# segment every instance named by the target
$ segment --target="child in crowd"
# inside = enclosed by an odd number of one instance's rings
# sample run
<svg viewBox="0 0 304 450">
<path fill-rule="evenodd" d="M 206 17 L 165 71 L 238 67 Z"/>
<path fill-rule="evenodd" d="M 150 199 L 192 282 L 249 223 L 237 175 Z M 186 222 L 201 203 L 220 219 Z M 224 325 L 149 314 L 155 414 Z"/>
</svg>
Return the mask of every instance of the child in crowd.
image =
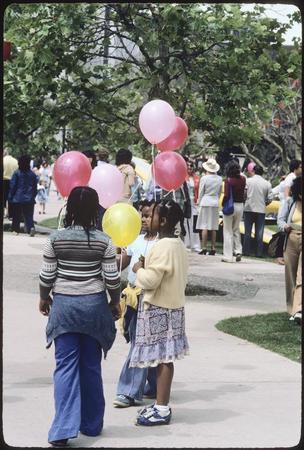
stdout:
<svg viewBox="0 0 304 450">
<path fill-rule="evenodd" d="M 177 203 L 172 200 L 156 203 L 152 209 L 151 232 L 159 234 L 159 239 L 150 251 L 144 262 L 142 259 L 133 266 L 133 270 L 137 275 L 135 284 L 145 290 L 139 302 L 135 344 L 131 356 L 130 367 L 157 367 L 157 390 L 156 403 L 140 409 L 136 419 L 136 425 L 150 426 L 168 424 L 171 419 L 172 411 L 168 405 L 174 369 L 173 362 L 188 354 L 188 343 L 185 332 L 185 322 L 184 307 L 188 265 L 187 252 L 183 242 L 176 234 L 175 226 L 183 221 L 183 212 Z"/>
<path fill-rule="evenodd" d="M 37 195 L 36 199 L 39 204 L 39 214 L 46 214 L 45 207 L 46 207 L 47 197 L 47 190 L 46 183 L 43 179 L 39 179 L 37 187 Z"/>
<path fill-rule="evenodd" d="M 117 396 L 113 403 L 115 407 L 123 408 L 142 404 L 142 399 L 143 395 L 150 398 L 156 398 L 156 368 L 145 368 L 129 367 L 130 357 L 134 347 L 137 316 L 137 307 L 139 294 L 141 293 L 141 288 L 135 287 L 136 275 L 132 270 L 133 265 L 141 258 L 145 257 L 156 241 L 158 233 L 150 231 L 151 213 L 152 215 L 151 207 L 152 203 L 146 200 L 141 202 L 140 207 L 142 219 L 142 232 L 132 244 L 127 247 L 127 251 L 122 253 L 122 269 L 130 265 L 128 276 L 128 286 L 123 291 L 121 305 L 123 305 L 124 313 L 121 319 L 123 326 L 124 334 L 126 341 L 131 343 L 130 351 L 121 371 L 117 388 Z M 149 381 L 145 387 L 146 380 Z"/>
</svg>

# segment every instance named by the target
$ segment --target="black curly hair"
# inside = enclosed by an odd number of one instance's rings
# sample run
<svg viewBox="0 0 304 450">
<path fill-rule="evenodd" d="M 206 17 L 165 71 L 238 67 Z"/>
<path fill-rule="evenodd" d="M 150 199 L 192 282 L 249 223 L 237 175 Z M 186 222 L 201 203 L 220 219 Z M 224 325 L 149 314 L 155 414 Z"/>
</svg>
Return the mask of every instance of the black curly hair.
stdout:
<svg viewBox="0 0 304 450">
<path fill-rule="evenodd" d="M 239 177 L 240 175 L 241 170 L 240 166 L 238 162 L 234 160 L 232 160 L 228 162 L 225 168 L 225 170 L 227 177 L 234 178 Z"/>
<path fill-rule="evenodd" d="M 88 244 L 90 247 L 90 229 L 97 228 L 98 224 L 98 211 L 99 201 L 97 192 L 93 189 L 87 186 L 74 187 L 69 196 L 67 202 L 66 210 L 66 214 L 63 222 L 65 228 L 66 228 L 72 225 L 79 225 L 83 227 L 88 237 Z"/>
<path fill-rule="evenodd" d="M 184 220 L 184 215 L 182 210 L 179 205 L 172 199 L 168 200 L 164 199 L 158 202 L 155 202 L 152 212 L 152 220 L 153 222 L 154 213 L 157 207 L 159 216 L 159 221 L 158 232 L 160 232 L 160 224 L 162 218 L 166 218 L 166 225 L 163 231 L 168 236 L 175 236 L 176 232 L 175 226 L 180 223 L 182 234 L 185 235 Z"/>
<path fill-rule="evenodd" d="M 29 155 L 23 154 L 25 155 L 21 155 L 18 159 L 18 166 L 20 171 L 26 171 L 30 170 L 30 165 L 31 157 Z"/>
<path fill-rule="evenodd" d="M 118 166 L 124 164 L 130 164 L 133 156 L 132 152 L 130 150 L 122 148 L 123 149 L 118 150 L 118 151 L 115 158 L 115 162 L 116 166 Z"/>
<path fill-rule="evenodd" d="M 300 200 L 300 195 L 302 195 L 302 176 L 299 176 L 294 179 L 290 189 L 290 194 L 294 201 Z"/>
</svg>

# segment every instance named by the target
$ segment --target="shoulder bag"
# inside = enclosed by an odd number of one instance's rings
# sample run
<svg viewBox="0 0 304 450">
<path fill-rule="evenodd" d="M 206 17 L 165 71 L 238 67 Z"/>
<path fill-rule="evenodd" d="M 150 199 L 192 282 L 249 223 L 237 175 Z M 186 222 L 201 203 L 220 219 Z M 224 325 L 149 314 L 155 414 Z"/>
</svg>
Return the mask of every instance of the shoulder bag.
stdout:
<svg viewBox="0 0 304 450">
<path fill-rule="evenodd" d="M 283 255 L 284 242 L 285 240 L 286 234 L 283 230 L 274 234 L 271 239 L 268 246 L 268 256 L 275 258 L 282 257 Z"/>
<path fill-rule="evenodd" d="M 228 199 L 224 202 L 223 206 L 222 211 L 224 215 L 232 215 L 234 212 L 234 204 L 233 197 L 232 188 L 231 184 L 227 181 L 229 185 L 229 194 Z"/>
</svg>

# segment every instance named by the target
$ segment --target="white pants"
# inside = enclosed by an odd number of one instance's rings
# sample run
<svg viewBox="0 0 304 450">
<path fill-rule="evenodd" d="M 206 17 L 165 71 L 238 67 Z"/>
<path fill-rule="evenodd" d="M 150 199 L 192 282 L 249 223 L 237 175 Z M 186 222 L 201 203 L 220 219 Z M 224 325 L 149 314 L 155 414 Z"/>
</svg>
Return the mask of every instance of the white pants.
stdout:
<svg viewBox="0 0 304 450">
<path fill-rule="evenodd" d="M 234 203 L 234 214 L 227 216 L 223 214 L 223 236 L 224 240 L 223 255 L 224 259 L 231 261 L 233 260 L 233 253 L 238 254 L 242 254 L 242 250 L 241 239 L 239 228 L 240 222 L 242 218 L 243 210 L 244 206 L 243 203 Z"/>
<path fill-rule="evenodd" d="M 194 233 L 193 230 L 193 214 L 190 219 L 184 219 L 184 225 L 186 232 L 185 239 L 184 237 L 184 242 L 187 248 L 194 250 L 199 252 L 201 249 L 200 244 L 199 233 Z"/>
</svg>

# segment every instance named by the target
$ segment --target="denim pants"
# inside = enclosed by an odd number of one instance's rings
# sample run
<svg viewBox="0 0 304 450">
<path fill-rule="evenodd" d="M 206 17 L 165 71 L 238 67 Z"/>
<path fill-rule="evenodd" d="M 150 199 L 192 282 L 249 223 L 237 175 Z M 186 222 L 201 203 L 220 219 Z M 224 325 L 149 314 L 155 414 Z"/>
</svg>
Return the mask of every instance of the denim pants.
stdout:
<svg viewBox="0 0 304 450">
<path fill-rule="evenodd" d="M 263 239 L 265 219 L 265 214 L 253 212 L 245 211 L 244 214 L 244 223 L 245 231 L 243 245 L 243 255 L 249 255 L 250 253 L 251 234 L 253 223 L 255 226 L 256 253 L 255 251 L 256 257 L 262 257 L 263 253 Z"/>
<path fill-rule="evenodd" d="M 129 326 L 130 342 L 130 348 L 129 353 L 121 371 L 117 388 L 117 395 L 122 394 L 124 395 L 140 401 L 144 393 L 149 394 L 156 395 L 156 368 L 141 368 L 129 367 L 131 353 L 132 353 L 135 344 L 137 313 L 133 315 Z M 145 387 L 146 381 L 148 382 Z"/>
<path fill-rule="evenodd" d="M 98 341 L 88 335 L 77 333 L 66 333 L 55 338 L 55 350 L 56 368 L 54 374 L 54 383 L 55 417 L 49 431 L 48 438 L 49 442 L 56 440 L 72 438 L 77 437 L 79 431 L 90 436 L 96 436 L 100 434 L 103 426 L 103 421 L 105 405 L 103 390 L 101 371 L 101 362 L 102 354 L 101 347 Z"/>
</svg>

